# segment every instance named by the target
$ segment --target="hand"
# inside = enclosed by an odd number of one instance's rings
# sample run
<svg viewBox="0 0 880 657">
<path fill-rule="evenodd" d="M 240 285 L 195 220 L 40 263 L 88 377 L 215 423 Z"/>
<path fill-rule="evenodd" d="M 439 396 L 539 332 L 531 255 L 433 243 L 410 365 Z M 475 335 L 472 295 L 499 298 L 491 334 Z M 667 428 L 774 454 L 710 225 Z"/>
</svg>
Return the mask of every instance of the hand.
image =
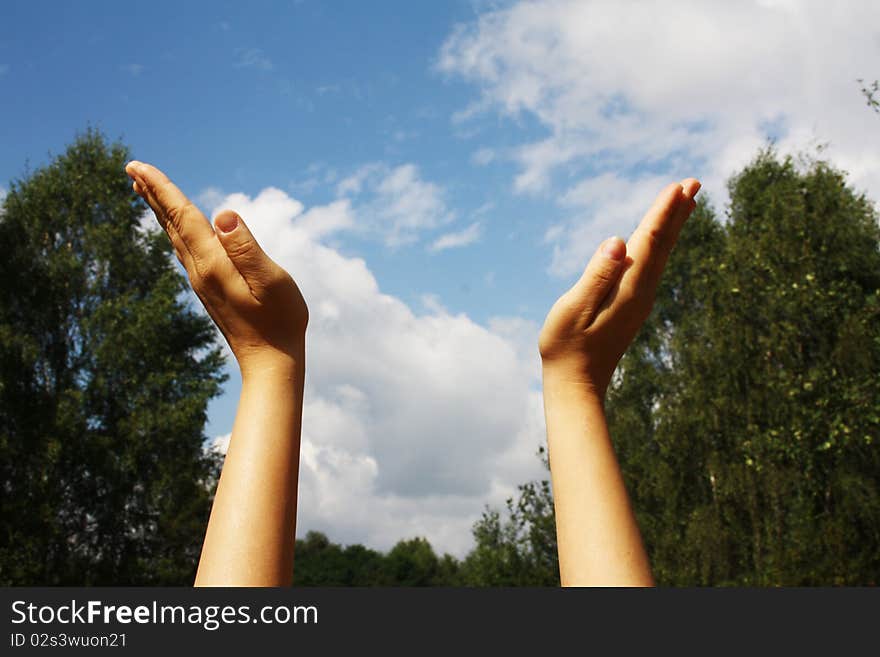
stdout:
<svg viewBox="0 0 880 657">
<path fill-rule="evenodd" d="M 307 306 L 297 286 L 289 274 L 265 254 L 241 218 L 232 210 L 224 210 L 214 219 L 214 227 L 191 201 L 158 168 L 133 160 L 126 167 L 127 174 L 134 180 L 133 189 L 149 204 L 171 241 L 178 259 L 185 268 L 193 289 L 226 339 L 239 364 L 243 375 L 252 370 L 300 362 L 304 355 L 305 332 L 308 320 Z"/>
<path fill-rule="evenodd" d="M 696 179 L 687 179 L 680 183 L 672 184 L 662 191 L 627 243 L 617 237 L 606 240 L 596 252 L 579 281 L 556 302 L 548 314 L 539 337 L 539 346 L 545 377 L 575 383 L 589 389 L 603 399 L 612 375 L 620 359 L 650 312 L 661 275 L 683 224 L 696 206 L 694 198 L 701 185 Z"/>
</svg>

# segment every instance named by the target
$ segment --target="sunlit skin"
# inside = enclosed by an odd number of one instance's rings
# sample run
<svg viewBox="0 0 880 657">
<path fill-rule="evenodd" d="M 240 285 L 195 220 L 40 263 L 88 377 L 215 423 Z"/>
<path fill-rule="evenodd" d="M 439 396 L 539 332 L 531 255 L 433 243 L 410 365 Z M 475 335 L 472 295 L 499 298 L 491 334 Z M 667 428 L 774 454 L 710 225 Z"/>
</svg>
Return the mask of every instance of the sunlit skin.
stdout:
<svg viewBox="0 0 880 657">
<path fill-rule="evenodd" d="M 272 586 L 292 582 L 297 483 L 308 312 L 302 296 L 290 275 L 263 253 L 242 219 L 232 211 L 222 211 L 212 224 L 159 169 L 138 161 L 126 165 L 135 192 L 145 199 L 164 228 L 196 294 L 229 343 L 242 373 L 242 392 L 223 471 L 217 489 L 196 578 L 196 585 Z M 604 411 L 605 394 L 615 367 L 651 310 L 658 282 L 683 224 L 694 208 L 699 183 L 691 178 L 665 188 L 627 243 L 612 237 L 598 249 L 579 281 L 554 304 L 540 333 L 548 440 L 556 510 L 561 581 L 565 585 L 653 585 L 651 570 L 609 436 Z"/>
<path fill-rule="evenodd" d="M 609 435 L 604 409 L 605 397 L 614 369 L 650 312 L 661 275 L 683 225 L 696 206 L 694 198 L 701 185 L 696 179 L 688 179 L 666 187 L 625 244 L 621 238 L 610 238 L 601 245 L 574 286 L 559 298 L 548 314 L 540 334 L 539 345 L 542 361 L 544 402 L 555 507 L 561 582 L 567 586 L 651 586 L 655 582 Z"/>
<path fill-rule="evenodd" d="M 305 354 L 305 334 L 309 315 L 305 301 L 291 276 L 264 253 L 239 215 L 227 209 L 216 215 L 213 225 L 159 169 L 133 160 L 125 169 L 133 181 L 133 189 L 149 204 L 167 234 L 196 294 L 226 339 L 238 363 L 242 378 L 242 389 L 229 447 L 218 485 L 195 581 L 196 586 L 288 586 L 292 581 Z"/>
</svg>

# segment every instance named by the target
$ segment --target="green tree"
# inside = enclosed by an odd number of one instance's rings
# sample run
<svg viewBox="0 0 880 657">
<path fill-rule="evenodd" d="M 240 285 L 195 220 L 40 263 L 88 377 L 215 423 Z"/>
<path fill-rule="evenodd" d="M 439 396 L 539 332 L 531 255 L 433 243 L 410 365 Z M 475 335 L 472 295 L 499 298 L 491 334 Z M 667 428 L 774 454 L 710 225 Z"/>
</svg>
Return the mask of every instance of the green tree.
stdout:
<svg viewBox="0 0 880 657">
<path fill-rule="evenodd" d="M 731 204 L 724 224 L 704 202 L 683 230 L 658 294 L 654 311 L 618 370 L 608 398 L 609 422 L 659 583 L 760 585 L 873 584 L 880 573 L 880 344 L 880 232 L 873 203 L 847 186 L 844 173 L 819 160 L 783 158 L 768 148 L 729 183 Z"/>
<path fill-rule="evenodd" d="M 558 586 L 559 574 L 553 501 L 549 480 L 527 482 L 518 487 L 519 497 L 508 499 L 505 515 L 495 509 L 487 509 L 473 528 L 475 546 L 462 563 L 460 578 L 461 583 L 470 586 Z M 539 455 L 547 466 L 544 448 L 540 448 Z"/>
<path fill-rule="evenodd" d="M 217 472 L 217 460 L 203 449 L 206 403 L 220 391 L 222 358 L 210 319 L 192 312 L 180 298 L 189 286 L 172 261 L 170 244 L 164 233 L 140 230 L 138 221 L 147 208 L 132 191 L 123 167 L 130 155 L 122 144 L 108 145 L 101 134 L 90 129 L 49 164 L 10 186 L 0 219 L 0 434 L 0 584 L 41 585 L 191 584 Z"/>
<path fill-rule="evenodd" d="M 384 566 L 389 583 L 395 586 L 433 586 L 447 584 L 444 579 L 452 574 L 445 571 L 449 564 L 444 564 L 436 554 L 428 541 L 422 537 L 399 541 L 387 554 Z"/>
<path fill-rule="evenodd" d="M 331 542 L 325 534 L 309 530 L 304 539 L 296 540 L 295 551 L 294 584 L 298 586 L 379 586 L 386 584 L 384 570 L 384 556 L 380 553 L 358 544 L 345 547 Z"/>
<path fill-rule="evenodd" d="M 311 531 L 296 542 L 296 560 L 294 572 L 294 583 L 298 586 L 450 586 L 458 584 L 458 563 L 450 554 L 439 558 L 428 541 L 423 538 L 399 541 L 386 555 L 357 544 L 344 547 L 331 542 L 323 533 Z"/>
</svg>

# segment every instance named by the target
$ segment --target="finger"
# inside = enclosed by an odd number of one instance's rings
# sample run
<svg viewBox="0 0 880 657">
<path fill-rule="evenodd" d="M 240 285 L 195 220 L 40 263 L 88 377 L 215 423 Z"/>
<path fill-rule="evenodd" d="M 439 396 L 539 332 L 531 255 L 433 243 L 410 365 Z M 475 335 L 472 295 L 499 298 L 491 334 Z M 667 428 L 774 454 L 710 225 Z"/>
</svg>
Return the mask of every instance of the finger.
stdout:
<svg viewBox="0 0 880 657">
<path fill-rule="evenodd" d="M 666 247 L 672 232 L 672 226 L 678 206 L 683 199 L 683 189 L 680 183 L 674 183 L 669 185 L 658 195 L 650 208 L 627 242 L 627 251 L 634 261 L 633 271 L 645 268 L 653 257 Z"/>
<path fill-rule="evenodd" d="M 595 318 L 599 309 L 619 279 L 627 252 L 627 247 L 624 241 L 618 237 L 612 237 L 602 243 L 588 264 L 582 276 L 568 293 L 572 302 L 579 310 L 585 328 L 591 324 Z"/>
<path fill-rule="evenodd" d="M 679 203 L 669 225 L 668 233 L 665 237 L 664 248 L 659 250 L 651 264 L 651 277 L 658 279 L 662 275 L 672 251 L 679 237 L 685 223 L 696 207 L 696 202 L 694 198 L 701 186 L 697 179 L 690 178 L 680 182 L 684 198 Z"/>
<path fill-rule="evenodd" d="M 171 242 L 173 249 L 178 260 L 183 266 L 192 281 L 195 270 L 193 257 L 189 251 L 173 225 L 164 218 L 164 214 L 158 201 L 154 198 L 137 173 L 127 167 L 126 172 L 134 178 L 133 188 L 147 203 L 151 208 L 158 221 Z"/>
<path fill-rule="evenodd" d="M 631 236 L 627 246 L 628 253 L 634 261 L 626 275 L 635 289 L 647 288 L 653 290 L 656 286 L 683 225 L 695 206 L 693 197 L 699 189 L 699 182 L 694 179 L 687 179 L 681 183 L 672 183 L 659 194 L 651 208 Z"/>
<path fill-rule="evenodd" d="M 687 178 L 681 182 L 681 184 L 686 196 L 690 199 L 693 200 L 701 188 L 701 183 L 697 179 L 693 178 Z"/>
<path fill-rule="evenodd" d="M 126 167 L 126 171 L 135 175 L 135 179 L 147 198 L 165 228 L 170 225 L 179 236 L 187 250 L 196 260 L 207 256 L 215 244 L 213 231 L 207 219 L 185 195 L 157 168 L 149 164 L 133 161 Z"/>
<path fill-rule="evenodd" d="M 229 258 L 250 288 L 252 295 L 258 300 L 263 300 L 268 286 L 279 277 L 280 268 L 262 249 L 241 217 L 232 210 L 224 210 L 215 217 L 216 236 Z"/>
</svg>

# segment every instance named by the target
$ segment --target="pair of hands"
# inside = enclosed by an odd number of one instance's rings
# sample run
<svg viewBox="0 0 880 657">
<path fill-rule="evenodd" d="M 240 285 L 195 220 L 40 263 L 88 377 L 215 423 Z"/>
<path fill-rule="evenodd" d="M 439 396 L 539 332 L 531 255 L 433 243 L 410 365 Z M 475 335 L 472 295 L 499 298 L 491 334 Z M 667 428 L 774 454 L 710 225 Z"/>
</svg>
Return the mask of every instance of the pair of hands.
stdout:
<svg viewBox="0 0 880 657">
<path fill-rule="evenodd" d="M 308 316 L 307 305 L 291 276 L 264 253 L 241 218 L 232 211 L 224 210 L 214 219 L 214 227 L 198 209 L 161 171 L 150 165 L 134 161 L 127 165 L 126 171 L 133 180 L 133 189 L 148 203 L 168 235 L 197 295 L 227 340 L 244 375 L 250 371 L 297 362 L 304 358 L 304 339 Z M 694 198 L 701 184 L 693 178 L 664 188 L 627 243 L 617 237 L 605 241 L 596 252 L 578 282 L 557 301 L 548 314 L 538 342 L 546 377 L 586 386 L 603 399 L 615 367 L 651 310 L 658 282 L 684 222 L 696 206 Z"/>
</svg>

